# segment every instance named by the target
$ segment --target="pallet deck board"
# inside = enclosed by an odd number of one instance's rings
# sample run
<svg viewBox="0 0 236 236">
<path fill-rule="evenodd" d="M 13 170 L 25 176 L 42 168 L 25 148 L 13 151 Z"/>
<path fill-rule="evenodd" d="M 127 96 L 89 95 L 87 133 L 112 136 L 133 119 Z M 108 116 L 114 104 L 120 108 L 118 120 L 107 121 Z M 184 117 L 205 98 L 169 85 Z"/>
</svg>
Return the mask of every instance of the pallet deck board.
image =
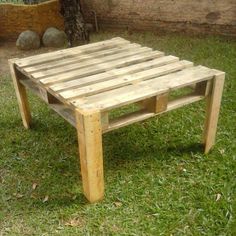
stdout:
<svg viewBox="0 0 236 236">
<path fill-rule="evenodd" d="M 84 86 L 74 89 L 67 90 L 63 92 L 59 92 L 59 95 L 66 99 L 71 99 L 75 97 L 80 97 L 87 96 L 106 91 L 132 84 L 137 83 L 140 81 L 146 80 L 150 79 L 154 77 L 163 75 L 183 69 L 184 68 L 192 65 L 192 63 L 188 62 L 181 61 L 179 62 L 173 63 L 165 65 L 160 67 L 147 70 L 136 73 L 135 74 L 118 77 L 117 77 L 113 79 L 100 82 L 97 82 L 87 86 Z"/>
<path fill-rule="evenodd" d="M 185 87 L 192 84 L 213 78 L 215 73 L 210 69 L 200 66 L 198 66 L 181 70 L 181 71 L 158 77 L 145 81 L 141 81 L 138 83 L 115 89 L 101 93 L 82 98 L 77 99 L 71 101 L 72 104 L 81 108 L 88 109 L 98 109 L 102 110 L 113 109 L 117 107 L 136 102 L 147 98 L 176 89 L 180 87 Z"/>
<path fill-rule="evenodd" d="M 53 61 L 57 61 L 59 59 L 72 57 L 76 55 L 84 53 L 88 54 L 94 52 L 100 51 L 106 49 L 110 49 L 123 45 L 129 44 L 129 41 L 125 40 L 121 38 L 117 37 L 112 39 L 87 45 L 80 46 L 73 48 L 68 49 L 64 49 L 53 52 L 45 53 L 38 55 L 31 56 L 26 58 L 19 59 L 18 58 L 17 63 L 21 68 L 29 66 L 41 64 Z"/>
<path fill-rule="evenodd" d="M 144 52 L 137 55 L 134 55 L 127 58 L 123 58 L 110 62 L 104 62 L 96 65 L 92 65 L 85 68 L 77 69 L 75 69 L 71 71 L 63 72 L 57 75 L 48 76 L 45 78 L 39 80 L 41 83 L 46 85 L 49 84 L 55 84 L 62 81 L 68 81 L 73 79 L 77 79 L 91 75 L 97 74 L 108 71 L 115 68 L 119 68 L 131 65 L 135 63 L 137 63 L 154 59 L 159 57 L 163 55 L 162 53 L 158 52 Z M 33 77 L 32 74 L 31 77 Z"/>
<path fill-rule="evenodd" d="M 117 78 L 117 76 L 128 75 L 145 70 L 155 68 L 169 63 L 176 62 L 179 60 L 177 57 L 171 56 L 164 56 L 155 59 L 143 62 L 138 63 L 134 65 L 130 65 L 123 68 L 115 68 L 105 72 L 84 77 L 79 79 L 79 80 L 75 78 L 68 81 L 59 82 L 48 87 L 54 91 L 63 91 L 72 89 L 76 87 L 80 87 L 84 86 L 98 82 L 106 81 L 107 80 Z"/>
<path fill-rule="evenodd" d="M 76 63 L 65 64 L 61 66 L 54 68 L 47 68 L 47 66 L 43 69 L 38 72 L 35 72 L 31 73 L 32 77 L 36 79 L 39 79 L 45 77 L 49 77 L 53 75 L 59 74 L 69 71 L 67 72 L 71 71 L 92 66 L 98 66 L 102 63 L 110 62 L 114 61 L 114 62 L 120 59 L 128 58 L 129 56 L 133 56 L 139 54 L 146 53 L 152 51 L 152 49 L 145 47 L 141 48 L 138 46 L 130 46 L 130 50 L 122 51 L 112 55 L 104 56 L 100 58 L 95 58 L 92 56 L 85 57 L 81 56 L 82 60 L 84 57 L 90 60 L 88 60 L 83 61 L 78 59 Z"/>
</svg>

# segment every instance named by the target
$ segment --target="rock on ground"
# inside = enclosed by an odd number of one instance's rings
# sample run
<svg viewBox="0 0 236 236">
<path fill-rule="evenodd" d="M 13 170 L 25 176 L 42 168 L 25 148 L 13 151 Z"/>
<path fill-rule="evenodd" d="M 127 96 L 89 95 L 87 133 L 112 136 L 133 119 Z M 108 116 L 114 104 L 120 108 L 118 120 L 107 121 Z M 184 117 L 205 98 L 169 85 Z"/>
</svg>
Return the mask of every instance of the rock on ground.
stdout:
<svg viewBox="0 0 236 236">
<path fill-rule="evenodd" d="M 22 50 L 27 50 L 38 49 L 40 46 L 40 39 L 39 35 L 36 32 L 28 30 L 27 31 L 23 31 L 19 36 L 16 42 L 17 49 L 18 48 Z"/>
<path fill-rule="evenodd" d="M 67 43 L 67 38 L 65 32 L 52 27 L 49 27 L 45 32 L 42 39 L 43 43 L 44 46 L 49 47 L 62 47 L 66 45 Z"/>
</svg>

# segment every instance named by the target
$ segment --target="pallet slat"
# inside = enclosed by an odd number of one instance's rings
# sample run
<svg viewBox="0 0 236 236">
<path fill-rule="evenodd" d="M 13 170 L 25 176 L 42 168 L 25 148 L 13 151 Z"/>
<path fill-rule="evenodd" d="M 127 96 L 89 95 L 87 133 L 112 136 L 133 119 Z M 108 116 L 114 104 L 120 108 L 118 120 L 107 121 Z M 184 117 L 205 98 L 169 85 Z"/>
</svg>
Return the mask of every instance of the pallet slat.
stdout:
<svg viewBox="0 0 236 236">
<path fill-rule="evenodd" d="M 124 39 L 118 37 L 112 39 L 101 42 L 93 43 L 68 49 L 59 50 L 55 52 L 46 53 L 29 57 L 20 59 L 17 60 L 16 65 L 21 68 L 38 64 L 46 63 L 50 61 L 57 60 L 61 58 L 68 57 L 72 56 L 79 53 L 88 53 L 95 52 L 97 51 L 116 47 L 120 45 L 129 44 L 130 42 Z"/>
<path fill-rule="evenodd" d="M 90 60 L 84 61 L 77 61 L 77 63 L 70 64 L 68 65 L 64 65 L 60 67 L 56 68 L 42 70 L 42 71 L 31 73 L 32 77 L 36 79 L 47 77 L 58 74 L 71 71 L 78 69 L 87 67 L 91 66 L 95 66 L 99 67 L 101 63 L 115 61 L 122 58 L 122 59 L 131 56 L 139 54 L 146 53 L 152 51 L 152 49 L 146 47 L 142 47 L 142 48 L 138 45 L 130 45 L 131 51 L 128 50 L 124 52 L 120 52 L 116 54 L 111 55 L 102 57 L 101 59 L 97 58 L 94 58 L 90 57 Z M 87 60 L 89 57 L 88 55 Z M 83 55 L 82 58 L 83 60 Z"/>
<path fill-rule="evenodd" d="M 101 83 L 98 82 L 94 84 L 75 89 L 69 90 L 63 92 L 59 92 L 59 95 L 66 99 L 73 99 L 71 98 L 76 97 L 88 96 L 90 95 L 99 93 L 116 88 L 125 86 L 130 84 L 139 82 L 143 80 L 147 80 L 155 77 L 160 76 L 180 70 L 188 67 L 194 65 L 190 62 L 186 61 L 180 61 L 182 62 L 178 62 L 170 64 L 169 64 L 156 68 L 139 72 L 132 75 L 128 75 L 118 78 L 111 80 L 100 82 Z"/>
<path fill-rule="evenodd" d="M 62 91 L 69 90 L 73 88 L 85 86 L 91 84 L 117 78 L 118 76 L 131 75 L 134 73 L 153 68 L 156 68 L 163 65 L 179 61 L 178 57 L 170 56 L 164 56 L 155 59 L 138 63 L 134 65 L 130 65 L 126 67 L 122 68 L 118 68 L 112 69 L 106 72 L 93 75 L 92 75 L 78 79 L 74 79 L 69 81 L 60 82 L 56 84 L 50 85 L 52 86 L 48 87 L 54 91 Z"/>
<path fill-rule="evenodd" d="M 136 47 L 141 47 L 140 45 L 136 44 L 124 44 L 126 45 L 121 45 L 111 49 L 107 49 L 100 51 L 87 54 L 80 54 L 82 53 L 73 54 L 73 56 L 64 58 L 62 58 L 59 60 L 45 63 L 33 66 L 27 67 L 24 68 L 24 71 L 28 73 L 37 72 L 41 70 L 48 70 L 57 67 L 75 63 L 79 63 L 96 58 L 103 57 L 115 54 L 120 52 L 127 51 L 125 52 L 132 50 Z"/>
<path fill-rule="evenodd" d="M 124 87 L 116 89 L 99 94 L 94 95 L 84 98 L 73 100 L 70 102 L 74 105 L 84 109 L 99 109 L 102 111 L 131 103 L 150 97 L 163 93 L 167 92 L 172 89 L 174 89 L 185 86 L 202 81 L 210 79 L 214 76 L 214 72 L 212 70 L 202 66 L 198 66 L 196 67 L 190 68 L 182 70 L 182 71 L 163 76 L 158 77 L 147 81 L 143 81 L 137 84 Z"/>
<path fill-rule="evenodd" d="M 97 66 L 93 66 L 78 70 L 74 70 L 69 72 L 65 72 L 58 75 L 50 76 L 44 79 L 41 79 L 40 82 L 45 85 L 50 84 L 57 83 L 61 81 L 65 81 L 74 79 L 74 78 L 78 79 L 87 76 L 101 73 L 117 67 L 122 67 L 141 62 L 149 60 L 163 56 L 163 53 L 154 51 L 156 52 L 147 52 L 129 57 L 126 59 L 119 59 L 115 61 L 111 62 L 102 63 Z"/>
<path fill-rule="evenodd" d="M 199 95 L 191 94 L 175 100 L 174 101 L 170 101 L 168 105 L 166 110 L 161 112 L 155 113 L 156 112 L 151 112 L 145 109 L 128 114 L 126 114 L 111 121 L 110 120 L 109 126 L 102 132 L 106 133 L 119 128 L 138 122 L 142 121 L 155 116 L 159 115 L 178 108 L 192 103 L 195 102 L 200 101 L 205 98 L 204 97 Z"/>
</svg>

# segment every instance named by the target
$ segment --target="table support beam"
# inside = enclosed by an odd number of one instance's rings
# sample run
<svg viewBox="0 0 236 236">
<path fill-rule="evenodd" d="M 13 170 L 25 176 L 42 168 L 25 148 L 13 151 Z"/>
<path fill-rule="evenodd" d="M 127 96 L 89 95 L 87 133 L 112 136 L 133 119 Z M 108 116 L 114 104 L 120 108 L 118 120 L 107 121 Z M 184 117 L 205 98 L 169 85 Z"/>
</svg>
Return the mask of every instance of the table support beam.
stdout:
<svg viewBox="0 0 236 236">
<path fill-rule="evenodd" d="M 76 110 L 76 123 L 78 136 L 80 159 L 81 170 L 83 186 L 84 193 L 89 202 L 96 202 L 103 199 L 104 195 L 104 187 L 103 164 L 102 136 L 102 129 L 101 116 L 100 112 L 96 112 L 86 113 L 79 111 L 81 110 Z"/>
<path fill-rule="evenodd" d="M 15 65 L 14 63 L 15 59 L 11 59 L 10 61 L 9 59 L 10 72 L 12 77 L 15 90 L 19 107 L 22 120 L 23 124 L 26 129 L 30 129 L 31 117 L 28 100 L 26 92 L 25 86 L 19 82 L 19 77 L 18 79 L 16 68 L 15 70 Z"/>
<path fill-rule="evenodd" d="M 223 90 L 225 77 L 225 73 L 221 72 L 218 72 L 215 76 L 212 82 L 212 89 L 210 93 L 207 97 L 206 118 L 205 122 L 205 126 L 203 136 L 203 142 L 205 146 L 205 153 L 208 153 L 214 144 L 215 142 L 216 133 L 217 129 L 217 125 L 219 116 L 221 101 Z"/>
</svg>

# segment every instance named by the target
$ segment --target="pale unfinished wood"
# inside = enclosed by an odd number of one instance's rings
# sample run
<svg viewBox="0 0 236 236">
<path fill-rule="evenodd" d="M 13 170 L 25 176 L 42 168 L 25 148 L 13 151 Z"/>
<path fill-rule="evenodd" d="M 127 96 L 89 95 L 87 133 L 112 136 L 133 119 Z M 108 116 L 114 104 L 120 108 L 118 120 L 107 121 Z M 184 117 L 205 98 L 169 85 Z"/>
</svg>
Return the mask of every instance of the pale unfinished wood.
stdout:
<svg viewBox="0 0 236 236">
<path fill-rule="evenodd" d="M 103 130 L 107 129 L 109 125 L 109 113 L 107 112 L 103 112 L 102 114 L 101 112 L 101 116 L 102 130 Z"/>
<path fill-rule="evenodd" d="M 196 84 L 195 88 L 194 89 L 196 94 L 202 95 L 204 96 L 208 96 L 208 95 L 210 91 L 212 81 L 210 80 L 206 81 L 204 81 Z"/>
<path fill-rule="evenodd" d="M 102 111 L 108 110 L 114 108 L 132 103 L 167 92 L 171 90 L 187 86 L 205 80 L 212 79 L 214 75 L 214 71 L 205 67 L 201 66 L 196 66 L 198 67 L 189 68 L 167 75 L 162 76 L 152 79 L 145 81 L 141 81 L 140 83 L 119 88 L 109 91 L 83 98 L 71 101 L 72 104 L 86 110 L 93 109 L 98 109 Z"/>
<path fill-rule="evenodd" d="M 181 62 L 177 62 L 165 65 L 160 67 L 147 70 L 135 73 L 131 75 L 121 76 L 111 80 L 108 80 L 89 85 L 65 91 L 59 92 L 60 96 L 61 96 L 66 99 L 72 99 L 76 97 L 81 97 L 103 92 L 109 90 L 125 86 L 125 85 L 134 84 L 138 82 L 146 80 L 173 72 L 192 66 L 192 63 L 187 61 L 179 61 Z"/>
<path fill-rule="evenodd" d="M 206 119 L 205 124 L 203 141 L 205 145 L 205 153 L 208 153 L 214 144 L 215 142 L 216 133 L 217 129 L 217 125 L 219 116 L 221 101 L 223 90 L 225 77 L 225 73 L 219 71 L 215 71 L 215 76 L 213 80 L 212 81 L 212 87 L 211 92 L 208 96 L 207 98 Z"/>
<path fill-rule="evenodd" d="M 80 110 L 76 110 L 76 120 L 78 136 L 79 144 L 80 159 L 81 171 L 83 183 L 83 187 L 84 193 L 87 199 L 91 202 L 95 202 L 103 199 L 104 195 L 104 188 L 103 165 L 102 137 L 101 115 L 100 112 L 95 111 L 91 113 L 83 113 L 82 114 Z"/>
<path fill-rule="evenodd" d="M 137 64 L 131 65 L 129 65 L 123 68 L 113 68 L 110 70 L 106 72 L 88 76 L 78 79 L 76 79 L 68 81 L 59 82 L 48 87 L 54 91 L 61 91 L 70 90 L 74 88 L 80 87 L 95 83 L 117 78 L 118 76 L 131 75 L 134 73 L 154 68 L 178 61 L 179 60 L 177 57 L 171 56 L 164 56 L 152 60 L 146 61 Z"/>
<path fill-rule="evenodd" d="M 95 58 L 100 58 L 118 53 L 130 51 L 141 47 L 141 45 L 135 44 L 126 44 L 124 45 L 120 45 L 111 49 L 99 50 L 101 51 L 94 52 L 87 54 L 76 54 L 72 56 L 74 57 L 68 57 L 62 58 L 59 60 L 54 61 L 32 66 L 24 67 L 24 71 L 29 73 L 36 72 L 42 70 L 47 70 L 61 66 L 78 63 L 91 60 Z"/>
<path fill-rule="evenodd" d="M 116 68 L 127 66 L 132 64 L 150 60 L 151 59 L 163 56 L 163 53 L 159 52 L 147 52 L 132 56 L 124 59 L 119 59 L 115 61 L 102 63 L 97 66 L 92 66 L 76 70 L 76 69 L 72 71 L 61 73 L 58 75 L 49 76 L 46 78 L 38 80 L 41 81 L 39 82 L 45 85 L 49 85 L 63 81 L 71 80 L 75 78 L 78 79 L 87 76 L 101 73 L 107 71 L 111 69 Z"/>
<path fill-rule="evenodd" d="M 15 69 L 15 61 L 18 59 L 10 59 L 9 62 L 11 77 L 12 77 L 15 90 L 18 103 L 20 112 L 24 127 L 27 129 L 31 128 L 30 127 L 31 119 L 31 114 L 30 112 L 28 100 L 25 87 L 20 83 L 18 77 L 17 78 L 17 73 Z"/>
<path fill-rule="evenodd" d="M 60 101 L 46 90 L 46 89 L 39 87 L 39 90 L 41 97 L 46 103 L 51 104 L 55 104 L 60 103 Z"/>
<path fill-rule="evenodd" d="M 150 118 L 173 110 L 187 105 L 204 99 L 204 96 L 194 95 L 196 94 L 190 94 L 178 99 L 171 101 L 168 103 L 166 108 L 159 112 L 155 112 L 143 107 L 143 105 L 142 104 L 142 109 L 122 116 L 114 119 L 109 122 L 109 126 L 103 130 L 103 134 L 119 128 L 124 127 L 131 124 L 145 120 Z"/>
<path fill-rule="evenodd" d="M 74 127 L 76 128 L 76 123 L 75 114 L 74 110 L 67 106 L 63 104 L 49 104 L 49 107 L 57 113 L 68 122 Z"/>
<path fill-rule="evenodd" d="M 117 38 L 113 38 L 113 39 L 86 45 L 75 47 L 68 49 L 59 50 L 54 52 L 46 53 L 29 57 L 20 59 L 17 60 L 17 65 L 22 68 L 26 67 L 27 66 L 31 66 L 39 64 L 46 63 L 52 61 L 56 61 L 59 59 L 67 57 L 73 57 L 73 55 L 76 55 L 84 53 L 89 53 L 98 51 L 102 50 L 116 47 L 122 45 L 128 44 L 130 42 L 126 40 L 118 37 Z"/>
<path fill-rule="evenodd" d="M 193 63 L 186 61 L 179 61 L 179 58 L 172 56 L 165 56 L 163 52 L 156 51 L 138 44 L 132 44 L 128 41 L 120 38 L 110 40 L 36 56 L 16 60 L 10 65 L 24 125 L 29 127 L 30 117 L 25 89 L 25 85 L 47 103 L 49 107 L 55 111 L 73 126 L 77 128 L 83 186 L 85 195 L 90 202 L 100 201 L 104 195 L 104 187 L 102 141 L 102 134 L 164 113 L 201 100 L 207 97 L 207 115 L 204 133 L 205 152 L 207 153 L 214 143 L 220 104 L 224 81 L 224 73 L 201 66 L 193 66 Z M 113 109 L 137 103 L 142 105 L 136 111 L 113 119 L 109 115 Z M 168 97 L 173 91 L 189 86 L 194 89 L 192 93 L 172 99 Z"/>
<path fill-rule="evenodd" d="M 38 79 L 42 79 L 40 78 L 48 77 L 47 78 L 54 75 L 79 69 L 94 66 L 99 65 L 102 63 L 108 62 L 110 63 L 117 60 L 127 58 L 125 57 L 133 56 L 139 54 L 150 52 L 152 51 L 152 49 L 145 47 L 140 48 L 139 44 L 136 46 L 132 46 L 133 50 L 129 51 L 129 50 L 124 51 L 126 52 L 120 52 L 112 55 L 101 57 L 103 58 L 91 58 L 90 60 L 82 61 L 75 63 L 67 65 L 63 65 L 62 67 L 53 68 L 49 70 L 43 70 L 38 72 L 34 72 L 31 74 L 33 78 Z"/>
<path fill-rule="evenodd" d="M 141 105 L 148 111 L 151 112 L 155 113 L 159 113 L 165 111 L 167 109 L 168 99 L 168 93 L 164 93 L 154 97 L 149 98 L 143 101 Z"/>
</svg>

